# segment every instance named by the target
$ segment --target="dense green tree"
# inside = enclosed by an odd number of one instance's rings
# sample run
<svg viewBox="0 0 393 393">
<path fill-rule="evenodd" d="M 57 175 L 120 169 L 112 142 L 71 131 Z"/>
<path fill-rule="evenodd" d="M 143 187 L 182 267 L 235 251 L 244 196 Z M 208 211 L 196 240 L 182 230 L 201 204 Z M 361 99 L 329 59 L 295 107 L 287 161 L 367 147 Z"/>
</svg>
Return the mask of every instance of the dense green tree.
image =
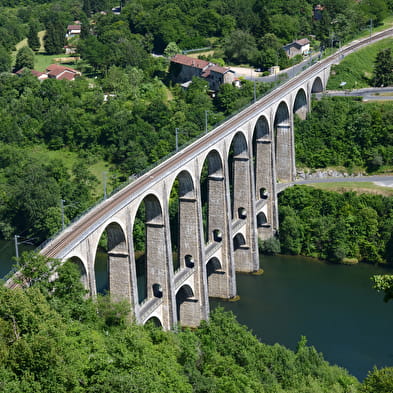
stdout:
<svg viewBox="0 0 393 393">
<path fill-rule="evenodd" d="M 393 275 L 374 275 L 372 278 L 374 285 L 373 287 L 377 290 L 381 292 L 384 292 L 384 301 L 386 302 L 392 299 L 393 299 Z"/>
<path fill-rule="evenodd" d="M 25 46 L 18 50 L 16 57 L 15 66 L 15 70 L 19 70 L 23 68 L 34 69 L 34 53 L 30 47 L 26 46 Z"/>
<path fill-rule="evenodd" d="M 371 370 L 364 381 L 361 391 L 363 393 L 389 393 L 393 391 L 393 367 L 386 367 L 381 369 L 377 369 L 376 366 L 372 371 Z"/>
<path fill-rule="evenodd" d="M 44 42 L 45 50 L 47 54 L 57 54 L 62 53 L 64 46 L 66 42 L 65 36 L 66 30 L 66 26 L 60 25 L 61 21 L 57 18 L 54 20 L 49 22 L 46 27 L 46 33 L 44 38 Z"/>
<path fill-rule="evenodd" d="M 295 118 L 296 126 L 296 157 L 298 165 L 307 167 L 320 168 L 339 165 L 347 167 L 357 166 L 368 167 L 368 169 L 379 168 L 378 162 L 384 165 L 392 165 L 393 142 L 390 123 L 393 112 L 393 106 L 388 102 L 381 105 L 370 104 L 365 105 L 355 99 L 336 97 L 321 100 L 313 103 L 313 110 L 308 116 L 307 121 L 301 121 Z M 378 161 L 373 161 L 377 154 Z"/>
<path fill-rule="evenodd" d="M 223 43 L 224 53 L 228 61 L 237 63 L 238 64 L 245 63 L 249 63 L 254 64 L 256 58 L 258 53 L 256 44 L 255 39 L 251 34 L 245 31 L 239 30 L 234 30 Z"/>
<path fill-rule="evenodd" d="M 172 57 L 181 52 L 179 48 L 175 42 L 169 42 L 167 46 L 164 51 L 164 55 L 167 57 Z"/>
<path fill-rule="evenodd" d="M 9 72 L 11 68 L 11 57 L 7 50 L 4 47 L 0 46 L 0 72 Z"/>
<path fill-rule="evenodd" d="M 28 45 L 31 49 L 36 51 L 40 49 L 40 41 L 38 36 L 39 28 L 38 21 L 35 20 L 31 20 L 29 24 L 29 29 L 27 37 L 28 39 Z"/>
<path fill-rule="evenodd" d="M 393 202 L 391 198 L 371 195 L 357 195 L 353 193 L 347 193 L 341 194 L 319 190 L 308 187 L 295 187 L 284 191 L 279 197 L 280 215 L 280 240 L 282 251 L 291 254 L 298 254 L 316 257 L 334 262 L 342 262 L 346 257 L 372 263 L 390 263 L 390 259 L 386 258 L 387 252 L 390 248 L 391 237 L 390 226 L 386 224 L 393 213 Z"/>
<path fill-rule="evenodd" d="M 379 52 L 375 61 L 375 64 L 373 80 L 373 85 L 378 87 L 389 86 L 393 84 L 393 58 L 392 53 L 390 47 L 389 49 L 385 49 Z"/>
</svg>

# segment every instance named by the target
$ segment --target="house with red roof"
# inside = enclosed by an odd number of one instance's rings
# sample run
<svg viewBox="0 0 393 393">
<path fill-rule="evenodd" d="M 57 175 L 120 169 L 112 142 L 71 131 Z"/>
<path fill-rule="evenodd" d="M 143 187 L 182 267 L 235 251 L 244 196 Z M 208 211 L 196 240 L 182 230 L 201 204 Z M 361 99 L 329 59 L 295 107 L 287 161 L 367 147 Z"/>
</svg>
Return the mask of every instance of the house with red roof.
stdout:
<svg viewBox="0 0 393 393">
<path fill-rule="evenodd" d="M 19 70 L 14 73 L 20 76 L 25 72 L 30 72 L 33 76 L 37 77 L 38 80 L 42 81 L 48 78 L 48 75 L 39 71 L 26 69 L 27 68 L 23 68 Z"/>
<path fill-rule="evenodd" d="M 72 38 L 76 36 L 79 37 L 81 33 L 81 24 L 74 24 L 72 25 L 68 25 L 67 27 L 66 38 L 68 39 Z"/>
<path fill-rule="evenodd" d="M 46 68 L 46 74 L 47 74 L 49 78 L 54 78 L 58 80 L 69 80 L 71 81 L 75 79 L 75 77 L 79 76 L 82 74 L 80 72 L 72 68 L 56 64 L 52 64 Z"/>
<path fill-rule="evenodd" d="M 217 91 L 222 83 L 232 83 L 235 79 L 235 72 L 226 67 L 222 67 L 208 61 L 194 58 L 182 54 L 178 54 L 171 58 L 170 71 L 172 80 L 176 83 L 180 83 L 187 86 L 193 77 L 197 77 L 204 78 L 209 84 L 209 88 L 212 90 Z"/>
</svg>

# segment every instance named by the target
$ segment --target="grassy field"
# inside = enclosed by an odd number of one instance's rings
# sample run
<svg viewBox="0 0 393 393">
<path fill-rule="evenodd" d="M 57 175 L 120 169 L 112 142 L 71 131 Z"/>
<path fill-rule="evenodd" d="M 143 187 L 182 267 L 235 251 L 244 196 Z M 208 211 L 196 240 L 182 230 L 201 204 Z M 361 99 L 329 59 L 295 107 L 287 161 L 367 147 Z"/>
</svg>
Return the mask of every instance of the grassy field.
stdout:
<svg viewBox="0 0 393 393">
<path fill-rule="evenodd" d="M 378 52 L 383 49 L 390 48 L 393 50 L 393 38 L 388 38 L 368 46 L 353 53 L 348 56 L 338 65 L 332 67 L 331 74 L 328 82 L 327 89 L 332 90 L 337 90 L 341 89 L 339 85 L 342 82 L 346 82 L 345 89 L 361 88 L 370 86 L 370 80 L 372 76 L 374 65 L 374 61 Z"/>
<path fill-rule="evenodd" d="M 352 191 L 359 193 L 367 193 L 377 195 L 381 195 L 391 197 L 393 196 L 393 188 L 385 187 L 376 185 L 372 182 L 353 182 L 350 181 L 346 182 L 339 182 L 319 183 L 309 184 L 308 186 L 328 191 L 333 191 L 341 193 Z"/>
<path fill-rule="evenodd" d="M 64 150 L 48 150 L 43 146 L 37 145 L 31 148 L 31 151 L 34 157 L 35 156 L 48 161 L 51 160 L 58 160 L 62 161 L 65 167 L 70 171 L 71 171 L 74 164 L 78 157 L 77 153 Z M 91 173 L 98 179 L 98 183 L 95 190 L 95 195 L 100 198 L 103 194 L 103 173 L 106 172 L 107 173 L 106 178 L 110 179 L 112 175 L 109 165 L 106 161 L 102 160 L 94 160 L 93 162 L 89 163 L 88 168 Z M 110 185 L 111 183 L 108 179 L 107 184 L 107 191 L 109 194 L 112 190 Z"/>
<path fill-rule="evenodd" d="M 63 53 L 52 55 L 48 55 L 45 53 L 44 42 L 45 30 L 38 33 L 41 45 L 39 51 L 35 52 L 34 63 L 34 69 L 43 73 L 47 67 L 51 64 L 60 64 L 69 66 L 75 68 L 77 67 L 78 61 L 74 59 L 73 55 L 67 55 Z M 27 37 L 15 45 L 16 51 L 12 52 L 13 63 L 15 62 L 16 56 L 17 51 L 24 46 L 28 45 Z"/>
</svg>

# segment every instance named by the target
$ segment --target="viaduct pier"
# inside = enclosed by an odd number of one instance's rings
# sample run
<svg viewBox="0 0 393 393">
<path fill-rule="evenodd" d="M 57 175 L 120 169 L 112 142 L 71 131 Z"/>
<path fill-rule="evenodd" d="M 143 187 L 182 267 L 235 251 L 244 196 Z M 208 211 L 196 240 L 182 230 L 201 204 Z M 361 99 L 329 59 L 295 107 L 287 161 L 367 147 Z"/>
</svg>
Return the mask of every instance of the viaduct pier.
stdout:
<svg viewBox="0 0 393 393">
<path fill-rule="evenodd" d="M 196 326 L 209 315 L 209 296 L 229 299 L 236 296 L 236 272 L 254 272 L 259 269 L 258 250 L 258 239 L 268 239 L 278 230 L 277 195 L 281 184 L 295 180 L 294 116 L 305 119 L 310 110 L 312 94 L 325 91 L 331 65 L 347 54 L 369 43 L 392 35 L 393 29 L 389 29 L 343 48 L 336 54 L 313 65 L 154 168 L 92 209 L 41 248 L 41 254 L 62 260 L 71 260 L 79 266 L 83 282 L 92 297 L 97 294 L 95 262 L 100 239 L 106 233 L 109 290 L 113 299 L 124 299 L 129 302 L 137 322 L 143 324 L 152 319 L 166 330 L 178 324 L 185 326 Z M 138 261 L 135 256 L 133 230 L 140 208 L 144 212 L 145 260 L 145 280 L 138 281 Z M 177 248 L 176 264 L 173 256 L 169 208 L 172 188 L 177 190 L 177 210 L 179 233 L 176 240 Z M 203 172 L 207 178 L 207 201 L 202 201 L 201 182 Z M 207 223 L 203 223 L 202 204 L 206 210 Z"/>
</svg>

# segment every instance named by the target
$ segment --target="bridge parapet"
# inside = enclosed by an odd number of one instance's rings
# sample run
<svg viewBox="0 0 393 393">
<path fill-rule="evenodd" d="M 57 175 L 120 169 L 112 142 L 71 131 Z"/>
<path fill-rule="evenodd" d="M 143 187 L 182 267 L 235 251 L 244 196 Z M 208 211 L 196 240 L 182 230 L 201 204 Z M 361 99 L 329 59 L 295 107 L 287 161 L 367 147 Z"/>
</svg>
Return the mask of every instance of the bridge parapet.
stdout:
<svg viewBox="0 0 393 393">
<path fill-rule="evenodd" d="M 141 305 L 142 306 L 139 310 L 139 318 L 138 318 L 141 323 L 145 323 L 152 315 L 163 303 L 163 299 L 161 298 L 151 298 Z"/>
<path fill-rule="evenodd" d="M 211 242 L 210 245 L 209 243 L 205 249 L 205 253 L 206 263 L 222 246 L 223 245 L 219 242 Z"/>
<path fill-rule="evenodd" d="M 174 281 L 175 292 L 195 273 L 195 269 L 193 268 L 186 267 L 180 270 L 175 274 Z"/>
</svg>

